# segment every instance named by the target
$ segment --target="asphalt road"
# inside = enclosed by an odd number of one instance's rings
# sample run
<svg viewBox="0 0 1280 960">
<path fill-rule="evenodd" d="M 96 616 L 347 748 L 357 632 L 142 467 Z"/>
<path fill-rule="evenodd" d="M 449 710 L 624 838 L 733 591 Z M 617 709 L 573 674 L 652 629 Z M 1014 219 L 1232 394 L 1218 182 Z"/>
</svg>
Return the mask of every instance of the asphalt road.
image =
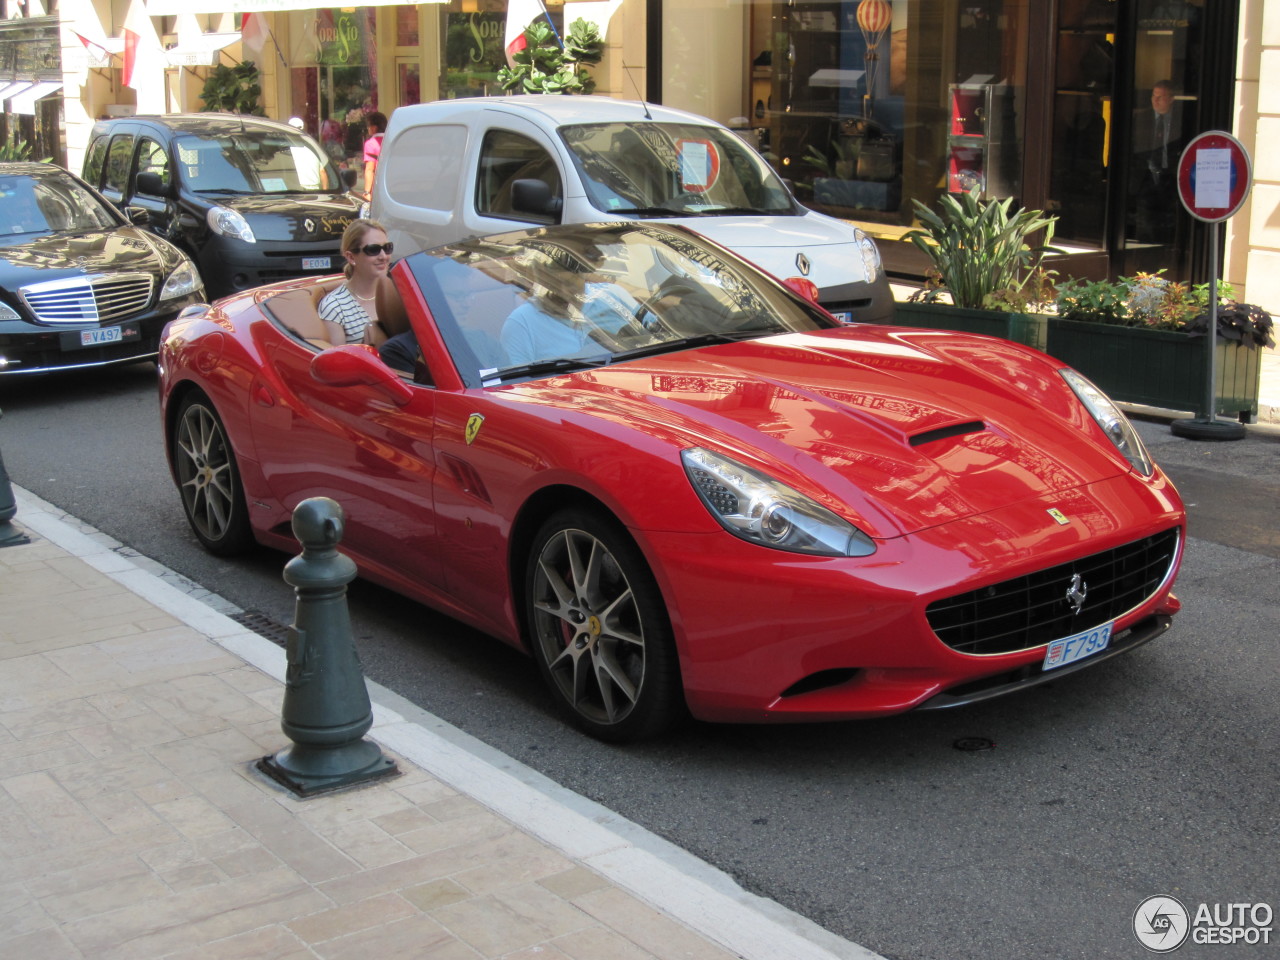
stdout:
<svg viewBox="0 0 1280 960">
<path fill-rule="evenodd" d="M 1148 895 L 1171 894 L 1190 904 L 1265 901 L 1280 911 L 1280 810 L 1274 785 L 1280 754 L 1275 682 L 1280 674 L 1280 534 L 1280 435 L 1254 435 L 1236 444 L 1205 444 L 1173 438 L 1164 424 L 1144 423 L 1139 428 L 1190 504 L 1191 534 L 1178 592 L 1185 606 L 1170 634 L 1112 664 L 1011 698 L 958 711 L 848 724 L 773 727 L 691 726 L 666 741 L 621 749 L 582 738 L 554 717 L 530 662 L 498 643 L 378 588 L 358 582 L 350 590 L 353 625 L 368 676 L 570 788 L 604 804 L 736 876 L 741 883 L 888 957 L 916 960 L 1023 960 L 1027 958 L 1134 958 L 1148 955 L 1130 932 L 1134 909 Z M 0 449 L 13 481 L 244 608 L 284 624 L 292 617 L 292 595 L 279 574 L 287 555 L 262 550 L 248 559 L 224 561 L 204 555 L 187 529 L 164 463 L 152 368 L 136 366 L 54 379 L 0 382 Z M 1276 955 L 1272 947 L 1185 945 L 1176 957 L 1246 958 Z"/>
</svg>

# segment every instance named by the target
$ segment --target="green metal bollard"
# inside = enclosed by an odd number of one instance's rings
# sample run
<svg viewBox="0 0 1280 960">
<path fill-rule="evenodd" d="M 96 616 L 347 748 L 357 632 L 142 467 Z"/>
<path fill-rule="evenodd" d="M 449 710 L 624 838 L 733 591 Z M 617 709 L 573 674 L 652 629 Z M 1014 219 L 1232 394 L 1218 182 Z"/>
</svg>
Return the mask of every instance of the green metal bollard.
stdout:
<svg viewBox="0 0 1280 960">
<path fill-rule="evenodd" d="M 303 798 L 399 773 L 394 762 L 384 757 L 376 744 L 363 738 L 373 724 L 371 705 L 350 627 L 345 588 L 357 574 L 355 562 L 337 550 L 343 531 L 343 515 L 339 503 L 319 496 L 301 502 L 293 512 L 293 532 L 303 551 L 285 565 L 283 577 L 296 591 L 295 621 L 288 632 L 286 685 L 282 710 L 282 729 L 294 745 L 259 761 L 258 768 Z"/>
<path fill-rule="evenodd" d="M 0 547 L 4 547 L 29 543 L 30 539 L 27 535 L 17 528 L 11 522 L 17 511 L 16 501 L 12 489 L 9 477 L 5 468 L 2 455 L 0 455 Z M 4 416 L 0 410 L 0 417 Z"/>
</svg>

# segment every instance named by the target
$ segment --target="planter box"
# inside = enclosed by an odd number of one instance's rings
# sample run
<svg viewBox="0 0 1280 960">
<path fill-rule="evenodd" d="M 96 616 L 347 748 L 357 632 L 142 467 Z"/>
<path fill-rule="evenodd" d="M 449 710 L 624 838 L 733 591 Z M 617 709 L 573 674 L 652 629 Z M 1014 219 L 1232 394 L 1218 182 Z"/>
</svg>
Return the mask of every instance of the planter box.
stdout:
<svg viewBox="0 0 1280 960">
<path fill-rule="evenodd" d="M 1172 331 L 1161 331 L 1051 318 L 1048 322 L 1048 343 L 1044 351 L 1083 373 L 1115 400 L 1201 414 L 1207 388 L 1207 339 Z M 1257 419 L 1261 349 L 1218 338 L 1215 355 L 1217 370 L 1216 412 L 1250 423 Z"/>
<path fill-rule="evenodd" d="M 947 304 L 899 302 L 895 307 L 893 323 L 902 326 L 948 330 L 989 335 L 1028 345 L 1041 350 L 1046 350 L 1048 316 L 1036 314 L 1023 314 L 962 308 Z"/>
</svg>

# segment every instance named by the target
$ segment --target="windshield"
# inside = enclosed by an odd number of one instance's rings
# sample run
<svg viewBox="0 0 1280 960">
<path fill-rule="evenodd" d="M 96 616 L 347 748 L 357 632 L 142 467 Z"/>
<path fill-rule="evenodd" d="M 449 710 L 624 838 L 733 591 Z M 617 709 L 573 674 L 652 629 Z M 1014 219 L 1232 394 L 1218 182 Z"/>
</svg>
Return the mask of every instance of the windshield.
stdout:
<svg viewBox="0 0 1280 960">
<path fill-rule="evenodd" d="M 0 176 L 0 237 L 65 232 L 83 232 L 113 228 L 120 223 L 94 195 L 73 179 L 65 176 Z"/>
<path fill-rule="evenodd" d="M 590 202 L 602 212 L 643 217 L 700 216 L 742 214 L 786 215 L 796 213 L 795 205 L 786 187 L 759 155 L 733 134 L 720 128 L 690 124 L 630 122 L 565 126 L 559 131 L 579 171 Z"/>
<path fill-rule="evenodd" d="M 577 225 L 465 241 L 410 258 L 414 274 L 466 385 L 487 386 L 710 344 L 833 326 L 833 321 L 766 275 L 688 232 L 629 222 Z"/>
<path fill-rule="evenodd" d="M 192 190 L 203 193 L 261 194 L 341 192 L 339 176 L 329 157 L 309 138 L 283 131 L 246 129 L 233 134 L 185 135 L 175 141 L 180 175 Z"/>
</svg>

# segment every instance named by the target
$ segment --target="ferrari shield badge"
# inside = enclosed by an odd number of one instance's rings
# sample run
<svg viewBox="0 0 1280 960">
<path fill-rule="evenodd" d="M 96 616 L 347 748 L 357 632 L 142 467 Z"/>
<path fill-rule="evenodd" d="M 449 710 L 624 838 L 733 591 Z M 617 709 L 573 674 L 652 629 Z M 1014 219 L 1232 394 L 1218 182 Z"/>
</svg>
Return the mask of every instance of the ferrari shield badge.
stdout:
<svg viewBox="0 0 1280 960">
<path fill-rule="evenodd" d="M 1047 511 L 1052 518 L 1060 525 L 1068 525 L 1070 522 L 1069 518 L 1058 509 L 1056 508 L 1049 508 Z M 468 428 L 470 432 L 470 426 Z"/>
<path fill-rule="evenodd" d="M 468 445 L 472 444 L 478 434 L 481 427 L 484 421 L 483 415 L 476 413 L 472 413 L 468 419 L 465 429 L 465 440 Z"/>
</svg>

